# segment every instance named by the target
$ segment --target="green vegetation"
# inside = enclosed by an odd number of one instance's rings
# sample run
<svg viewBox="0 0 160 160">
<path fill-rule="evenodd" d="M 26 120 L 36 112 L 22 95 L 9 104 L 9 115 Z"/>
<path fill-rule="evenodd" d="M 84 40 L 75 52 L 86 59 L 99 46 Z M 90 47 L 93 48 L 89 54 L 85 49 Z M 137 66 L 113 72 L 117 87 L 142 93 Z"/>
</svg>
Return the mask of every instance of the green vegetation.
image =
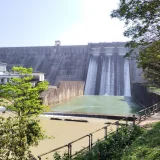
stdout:
<svg viewBox="0 0 160 160">
<path fill-rule="evenodd" d="M 141 46 L 147 46 L 153 42 L 158 41 L 160 40 L 160 24 L 159 26 L 160 17 L 159 0 L 120 0 L 120 3 L 118 9 L 112 11 L 111 16 L 113 18 L 118 18 L 121 20 L 125 21 L 125 26 L 126 24 L 127 29 L 124 33 L 124 36 L 129 37 L 133 40 L 126 45 L 133 49 L 138 47 Z"/>
<path fill-rule="evenodd" d="M 39 141 L 45 138 L 45 136 L 41 128 L 37 119 L 37 116 L 44 111 L 45 107 L 41 104 L 41 100 L 39 99 L 39 95 L 43 90 L 47 89 L 48 82 L 44 81 L 45 82 L 39 82 L 34 88 L 31 83 L 32 77 L 32 68 L 14 67 L 13 66 L 12 71 L 18 73 L 19 77 L 12 78 L 8 83 L 4 85 L 0 85 L 0 97 L 9 100 L 10 103 L 4 103 L 6 108 L 13 113 L 11 117 L 7 118 L 0 117 L 0 159 L 5 160 L 27 160 L 31 157 L 30 146 L 38 145 Z"/>
<path fill-rule="evenodd" d="M 124 127 L 120 129 L 119 129 L 118 133 L 113 133 L 107 138 L 103 141 L 99 141 L 90 151 L 82 151 L 84 152 L 78 154 L 76 157 L 72 158 L 74 160 L 160 160 L 160 137 L 159 139 L 160 131 L 160 122 L 159 122 L 152 125 L 146 125 L 146 129 L 142 129 L 141 127 L 136 126 L 132 128 L 128 128 Z M 57 160 L 68 160 L 67 154 L 61 157 L 61 156 L 56 153 L 53 157 Z"/>
<path fill-rule="evenodd" d="M 144 130 L 139 127 L 135 126 L 136 127 L 123 127 L 118 130 L 118 132 L 115 132 L 111 134 L 103 141 L 99 141 L 91 150 L 87 152 L 85 151 L 77 155 L 73 160 L 121 160 L 121 158 L 126 149 L 127 151 L 128 149 L 128 148 L 136 138 L 140 136 L 143 132 L 144 134 Z M 56 153 L 54 156 L 56 160 L 67 160 L 67 154 L 61 157 Z"/>
<path fill-rule="evenodd" d="M 148 82 L 153 85 L 152 86 L 156 87 L 160 87 L 160 41 L 156 41 L 154 42 L 146 48 L 143 49 L 139 54 L 138 59 L 137 57 L 138 62 L 138 66 L 142 68 L 144 73 L 144 77 L 148 80 Z"/>
<path fill-rule="evenodd" d="M 160 137 L 159 139 L 160 131 L 160 121 L 152 126 L 149 127 L 153 128 L 147 131 L 147 132 L 143 134 L 134 141 L 136 142 L 133 142 L 130 148 L 126 151 L 122 157 L 122 160 L 142 160 L 140 159 L 149 160 L 160 160 Z"/>
<path fill-rule="evenodd" d="M 159 77 L 160 79 L 160 10 L 159 6 L 160 2 L 159 0 L 120 0 L 120 3 L 118 9 L 112 11 L 111 16 L 113 18 L 117 18 L 124 21 L 127 29 L 124 33 L 124 36 L 131 38 L 131 39 L 130 43 L 129 41 L 126 46 L 130 48 L 130 52 L 125 56 L 131 56 L 135 58 L 137 58 L 138 66 L 142 68 L 143 69 L 145 78 L 155 86 L 160 86 Z M 139 49 L 139 55 L 135 54 L 135 49 Z"/>
</svg>

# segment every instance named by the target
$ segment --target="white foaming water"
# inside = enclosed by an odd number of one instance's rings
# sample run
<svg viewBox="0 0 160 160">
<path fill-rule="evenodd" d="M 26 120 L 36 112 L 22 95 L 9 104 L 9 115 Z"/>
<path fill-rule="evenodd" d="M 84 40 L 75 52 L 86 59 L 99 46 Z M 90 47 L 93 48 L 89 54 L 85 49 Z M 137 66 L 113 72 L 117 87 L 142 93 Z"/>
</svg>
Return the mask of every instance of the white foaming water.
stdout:
<svg viewBox="0 0 160 160">
<path fill-rule="evenodd" d="M 108 65 L 107 78 L 107 86 L 105 95 L 110 95 L 111 93 L 110 94 L 110 89 L 111 81 L 110 83 L 111 77 L 111 73 L 110 75 L 111 69 L 111 56 L 109 56 L 108 59 Z"/>
<path fill-rule="evenodd" d="M 98 65 L 98 57 L 97 55 L 93 55 L 90 59 L 90 61 L 88 71 L 86 83 L 85 88 L 85 95 L 93 95 L 95 94 L 96 84 L 97 73 Z"/>
<path fill-rule="evenodd" d="M 106 88 L 103 86 L 106 86 L 106 77 L 107 69 L 106 64 L 106 60 L 104 57 L 103 61 L 102 66 L 101 78 L 100 87 L 100 95 L 104 95 L 106 91 Z"/>
<path fill-rule="evenodd" d="M 102 65 L 101 75 L 100 86 L 99 95 L 111 95 L 113 96 L 122 95 L 130 97 L 131 96 L 130 81 L 129 59 L 122 59 L 122 57 L 120 55 L 118 56 L 116 62 L 113 55 L 104 55 Z M 95 55 L 93 55 L 90 60 L 87 78 L 85 90 L 85 95 L 95 95 L 96 84 L 98 67 L 98 59 L 99 57 Z"/>
<path fill-rule="evenodd" d="M 110 75 L 111 73 L 110 78 L 111 76 L 110 83 L 110 91 L 109 95 L 114 95 L 114 88 L 115 90 L 114 83 L 114 73 L 115 75 L 114 70 L 114 61 L 112 56 L 111 60 L 111 64 L 110 65 L 111 68 Z"/>
<path fill-rule="evenodd" d="M 117 72 L 116 70 L 117 78 L 116 84 L 117 86 L 116 91 L 116 95 L 119 96 L 123 95 L 122 94 L 121 91 L 123 83 L 121 79 L 123 76 L 122 74 L 121 76 L 122 72 L 122 66 L 120 65 L 124 64 L 123 65 L 125 64 L 121 62 L 125 60 L 124 59 L 122 55 L 121 57 L 120 54 L 117 61 Z"/>
<path fill-rule="evenodd" d="M 111 82 L 112 84 L 111 80 L 112 82 L 111 74 L 112 76 L 111 71 L 111 66 L 112 68 L 111 63 L 111 56 L 105 56 L 104 60 L 103 58 L 102 71 L 101 76 L 100 91 L 100 95 L 111 95 Z"/>
<path fill-rule="evenodd" d="M 114 95 L 114 62 L 111 56 L 106 56 L 103 61 L 102 68 L 101 78 L 100 91 L 100 95 Z"/>
<path fill-rule="evenodd" d="M 130 75 L 129 64 L 129 60 L 127 59 L 125 59 L 124 64 L 124 96 L 126 96 L 130 97 L 131 96 L 130 81 Z"/>
</svg>

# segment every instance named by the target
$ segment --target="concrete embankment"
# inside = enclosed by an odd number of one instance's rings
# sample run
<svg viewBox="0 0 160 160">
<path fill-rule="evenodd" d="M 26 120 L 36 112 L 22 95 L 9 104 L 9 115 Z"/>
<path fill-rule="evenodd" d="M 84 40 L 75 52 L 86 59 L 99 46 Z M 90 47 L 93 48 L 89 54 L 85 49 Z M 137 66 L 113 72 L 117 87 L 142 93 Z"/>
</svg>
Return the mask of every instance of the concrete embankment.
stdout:
<svg viewBox="0 0 160 160">
<path fill-rule="evenodd" d="M 145 84 L 141 83 L 132 83 L 131 86 L 132 93 L 132 97 L 133 97 L 135 101 L 144 107 L 148 107 L 153 105 L 159 102 L 160 102 L 160 95 L 159 95 L 155 93 L 150 92 L 148 88 L 147 88 Z"/>
<path fill-rule="evenodd" d="M 66 112 L 68 113 L 56 112 L 48 112 L 44 113 L 44 115 L 48 115 L 53 116 L 51 115 L 55 116 L 55 115 L 59 116 L 57 115 L 62 116 L 66 116 L 79 117 L 94 118 L 105 119 L 120 120 L 125 119 L 127 117 L 128 122 L 129 121 L 133 121 L 133 117 L 132 116 L 128 116 L 114 115 L 99 114 L 95 114 L 91 113 L 93 114 L 81 113 L 76 113 L 70 112 L 71 113 Z"/>
<path fill-rule="evenodd" d="M 56 86 L 49 86 L 48 90 L 44 91 L 41 95 L 42 100 L 44 105 L 53 106 L 53 105 L 61 103 L 73 98 L 83 95 L 84 87 L 84 82 L 82 81 L 62 81 Z"/>
</svg>

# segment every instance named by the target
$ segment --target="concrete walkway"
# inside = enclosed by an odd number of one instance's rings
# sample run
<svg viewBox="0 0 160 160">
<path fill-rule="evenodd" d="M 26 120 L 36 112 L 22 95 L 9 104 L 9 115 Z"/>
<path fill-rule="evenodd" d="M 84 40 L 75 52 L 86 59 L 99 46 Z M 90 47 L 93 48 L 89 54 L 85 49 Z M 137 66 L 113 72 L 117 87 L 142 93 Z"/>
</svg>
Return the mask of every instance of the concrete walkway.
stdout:
<svg viewBox="0 0 160 160">
<path fill-rule="evenodd" d="M 144 125 L 153 123 L 158 122 L 160 121 L 160 112 L 156 113 L 150 117 L 148 118 L 144 121 L 143 121 L 138 125 L 143 126 L 144 126 Z"/>
</svg>

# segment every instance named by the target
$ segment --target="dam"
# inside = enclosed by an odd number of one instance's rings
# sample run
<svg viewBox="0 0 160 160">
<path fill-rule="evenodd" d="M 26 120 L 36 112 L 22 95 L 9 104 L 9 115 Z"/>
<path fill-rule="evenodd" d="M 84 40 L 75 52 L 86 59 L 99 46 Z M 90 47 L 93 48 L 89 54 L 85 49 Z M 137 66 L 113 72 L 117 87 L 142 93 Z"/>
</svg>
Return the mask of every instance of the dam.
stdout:
<svg viewBox="0 0 160 160">
<path fill-rule="evenodd" d="M 57 85 L 61 81 L 85 81 L 85 86 L 84 95 L 104 95 L 127 96 L 131 96 L 131 88 L 130 84 L 142 81 L 142 73 L 141 69 L 137 68 L 135 60 L 129 59 L 124 59 L 123 56 L 127 53 L 128 49 L 125 46 L 126 42 L 113 42 L 111 43 L 90 43 L 86 45 L 65 46 L 56 44 L 52 46 L 25 47 L 4 47 L 0 48 L 0 61 L 3 63 L 7 63 L 7 70 L 10 70 L 12 66 L 17 66 L 32 67 L 36 71 L 45 73 L 46 80 L 48 80 L 51 85 Z"/>
</svg>

